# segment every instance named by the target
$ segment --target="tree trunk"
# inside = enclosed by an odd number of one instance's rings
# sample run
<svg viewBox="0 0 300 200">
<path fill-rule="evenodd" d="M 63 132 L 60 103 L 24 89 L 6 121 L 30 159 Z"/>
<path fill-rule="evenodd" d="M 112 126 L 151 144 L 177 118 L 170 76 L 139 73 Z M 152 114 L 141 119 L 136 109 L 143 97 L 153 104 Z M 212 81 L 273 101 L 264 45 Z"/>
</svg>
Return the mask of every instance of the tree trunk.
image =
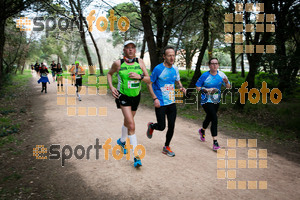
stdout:
<svg viewBox="0 0 300 200">
<path fill-rule="evenodd" d="M 87 45 L 86 38 L 83 25 L 83 17 L 80 11 L 79 18 L 79 28 L 81 40 L 83 44 L 84 50 L 85 51 L 88 63 L 89 66 L 93 66 L 93 64 L 89 50 Z"/>
<path fill-rule="evenodd" d="M 100 53 L 95 40 L 91 32 L 89 30 L 88 32 L 91 38 L 95 48 L 98 60 L 100 71 L 100 75 L 102 76 L 104 75 L 102 62 L 101 59 Z M 92 70 L 92 66 L 89 66 L 89 70 L 90 74 L 95 74 L 96 72 L 95 73 L 93 68 Z M 87 29 L 88 29 L 88 25 L 86 19 L 83 19 L 83 20 L 85 24 Z"/>
<path fill-rule="evenodd" d="M 142 19 L 142 23 L 144 28 L 144 32 L 146 39 L 150 56 L 151 66 L 151 72 L 154 68 L 154 67 L 163 61 L 162 52 L 161 50 L 167 45 L 171 36 L 174 18 L 174 9 L 169 9 L 169 12 L 165 13 L 164 6 L 165 1 L 159 0 L 153 2 L 153 9 L 152 11 L 155 16 L 156 26 L 156 42 L 155 44 L 154 35 L 152 30 L 150 8 L 150 2 L 146 0 L 140 0 L 141 13 Z M 170 7 L 174 7 L 176 2 L 174 1 L 170 1 Z"/>
<path fill-rule="evenodd" d="M 208 18 L 209 20 L 210 1 L 207 0 L 205 4 L 205 6 L 204 13 L 202 18 L 204 27 L 204 38 L 202 46 L 197 60 L 195 72 L 191 81 L 188 87 L 189 88 L 195 88 L 195 85 L 197 81 L 201 74 L 201 64 L 206 50 L 208 45 L 209 37 L 209 23 Z"/>
<path fill-rule="evenodd" d="M 25 62 L 22 66 L 21 71 L 22 76 L 24 71 L 25 66 Z"/>
<path fill-rule="evenodd" d="M 263 68 L 263 70 L 266 74 L 267 72 L 266 63 L 265 65 L 264 63 Z"/>
<path fill-rule="evenodd" d="M 70 6 L 71 6 L 71 10 L 74 16 L 78 16 L 77 19 L 77 21 L 75 23 L 77 26 L 79 30 L 80 36 L 83 46 L 87 59 L 88 63 L 89 66 L 93 66 L 92 60 L 90 54 L 87 44 L 83 24 L 84 16 L 83 18 L 81 9 L 77 9 L 78 15 L 76 13 L 74 7 L 76 8 L 77 7 L 75 2 L 73 1 L 75 0 L 69 0 Z M 78 21 L 79 19 L 79 23 Z"/>
<path fill-rule="evenodd" d="M 167 13 L 167 18 L 163 27 L 162 27 L 165 31 L 164 37 L 163 38 L 163 42 L 161 48 L 159 45 L 160 49 L 162 49 L 166 46 L 167 46 L 170 39 L 173 25 L 174 21 L 174 10 L 176 9 L 170 9 L 170 11 L 171 12 Z M 174 1 L 170 1 L 170 7 L 173 8 L 176 6 L 176 2 Z M 163 60 L 162 54 L 160 50 L 159 55 L 161 56 L 161 60 Z M 155 20 L 160 20 L 160 18 L 158 18 Z"/>
<path fill-rule="evenodd" d="M 249 62 L 249 72 L 246 78 L 246 82 L 248 83 L 247 90 L 248 88 L 248 92 L 253 88 L 255 87 L 255 76 L 257 72 L 257 70 L 259 66 L 260 59 L 260 55 L 258 54 L 252 54 L 252 57 L 251 55 L 247 53 L 247 57 Z M 241 104 L 241 100 L 239 95 L 237 102 L 235 104 L 235 108 L 238 109 L 243 109 L 246 104 L 246 103 L 248 100 L 248 93 L 245 93 L 245 104 Z"/>
<path fill-rule="evenodd" d="M 96 52 L 98 60 L 100 71 L 100 75 L 102 76 L 104 75 L 102 62 L 101 60 L 101 56 L 98 48 L 94 38 L 91 32 L 89 32 L 91 38 L 93 42 Z M 90 69 L 90 72 L 94 71 Z M 91 72 L 90 74 L 92 74 Z"/>
<path fill-rule="evenodd" d="M 261 55 L 259 54 L 253 53 L 246 53 L 248 61 L 249 61 L 249 72 L 246 78 L 246 80 L 248 83 L 248 91 L 253 88 L 255 87 L 255 76 L 259 67 L 261 60 Z M 264 32 L 264 33 L 261 38 L 261 33 L 259 32 L 255 32 L 254 34 L 254 38 L 255 39 L 251 40 L 251 33 L 247 32 L 246 33 L 246 45 L 251 45 L 249 44 L 256 45 L 260 45 L 267 44 L 268 39 L 270 39 L 270 32 Z M 240 96 L 239 96 L 237 101 L 235 104 L 235 108 L 238 109 L 243 109 L 248 99 L 248 93 L 245 94 L 245 100 L 246 98 L 245 104 L 241 104 Z M 271 13 L 270 9 L 270 5 L 268 1 L 264 1 L 265 9 L 265 13 Z M 246 13 L 245 19 L 245 23 L 248 24 L 250 21 L 250 14 Z M 260 37 L 261 39 L 259 42 Z"/>
<path fill-rule="evenodd" d="M 4 63 L 3 59 L 4 53 L 5 37 L 5 27 L 6 19 L 0 19 L 0 80 L 2 80 L 2 78 L 4 71 Z"/>
<path fill-rule="evenodd" d="M 232 64 L 231 70 L 234 75 L 236 72 L 236 66 L 235 49 L 235 28 L 233 28 L 233 32 L 232 33 L 233 37 L 233 41 L 231 45 L 231 51 L 230 49 L 231 59 L 231 66 Z M 234 3 L 233 1 L 229 1 L 230 5 L 229 4 L 229 8 L 232 14 L 233 13 L 234 13 L 235 12 L 235 8 Z M 235 27 L 235 15 L 233 14 L 233 27 Z"/>
<path fill-rule="evenodd" d="M 241 77 L 245 77 L 245 73 L 244 64 L 244 55 L 242 52 L 241 57 Z"/>
<path fill-rule="evenodd" d="M 175 51 L 175 55 L 176 57 L 177 53 L 179 46 L 183 33 L 183 28 L 186 22 L 186 18 L 187 19 L 186 17 L 182 22 L 181 26 L 182 28 L 180 30 L 179 36 L 176 44 Z"/>
<path fill-rule="evenodd" d="M 140 58 L 143 59 L 144 57 L 145 49 L 146 45 L 146 41 L 145 36 L 144 34 L 143 40 L 141 52 Z"/>
<path fill-rule="evenodd" d="M 145 37 L 146 39 L 150 57 L 151 67 L 151 71 L 153 70 L 155 66 L 159 64 L 159 58 L 156 51 L 157 47 L 155 42 L 154 39 L 154 34 L 152 29 L 150 11 L 149 2 L 145 0 L 140 0 L 141 14 L 142 18 L 142 22 L 144 30 Z"/>
<path fill-rule="evenodd" d="M 21 56 L 18 60 L 17 66 L 14 73 L 16 75 L 19 68 L 20 68 Z"/>
<path fill-rule="evenodd" d="M 300 46 L 298 43 L 296 49 L 296 50 L 293 57 L 294 59 L 291 61 L 290 66 L 293 66 L 292 75 L 291 81 L 292 79 L 292 81 L 296 81 L 299 70 L 300 66 L 299 68 L 300 59 L 299 54 L 300 56 Z"/>
<path fill-rule="evenodd" d="M 164 21 L 163 19 L 165 18 L 163 9 L 162 4 L 162 0 L 156 0 L 158 1 L 154 2 L 154 10 L 151 11 L 154 13 L 156 20 L 157 29 L 156 38 L 156 51 L 155 51 L 157 55 L 158 59 L 158 63 L 160 63 L 162 62 L 161 49 L 163 46 L 163 37 L 165 32 Z"/>
<path fill-rule="evenodd" d="M 213 32 L 211 29 L 210 33 L 211 37 L 210 38 L 210 42 L 208 48 L 208 52 L 209 60 L 213 57 L 212 54 L 213 56 L 213 51 L 214 41 Z"/>
<path fill-rule="evenodd" d="M 232 43 L 231 46 L 231 51 L 230 49 L 231 57 L 231 63 L 232 65 L 231 70 L 234 75 L 236 72 L 236 65 L 235 50 L 235 43 Z M 234 42 L 234 39 L 233 40 Z"/>
<path fill-rule="evenodd" d="M 281 1 L 280 4 L 281 5 L 275 4 L 275 10 L 276 20 L 277 22 L 275 35 L 276 49 L 276 58 L 274 63 L 274 67 L 278 70 L 279 80 L 278 88 L 280 89 L 282 93 L 290 90 L 286 90 L 289 88 L 293 85 L 291 81 L 292 80 L 291 75 L 292 77 L 293 69 L 292 71 L 293 66 L 288 65 L 288 60 L 286 52 L 286 42 L 289 38 L 288 34 L 286 33 L 288 28 L 286 20 L 287 20 L 286 13 L 290 12 L 289 11 L 290 6 L 292 5 L 292 1 L 285 1 L 284 5 Z M 280 11 L 278 11 L 278 8 L 280 8 Z"/>
</svg>

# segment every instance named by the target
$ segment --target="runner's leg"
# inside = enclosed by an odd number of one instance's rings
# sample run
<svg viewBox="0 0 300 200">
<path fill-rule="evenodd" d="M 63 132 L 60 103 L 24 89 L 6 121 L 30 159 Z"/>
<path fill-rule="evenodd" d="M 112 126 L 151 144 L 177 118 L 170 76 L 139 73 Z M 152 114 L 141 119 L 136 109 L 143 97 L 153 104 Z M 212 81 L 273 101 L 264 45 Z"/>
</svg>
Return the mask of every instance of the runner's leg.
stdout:
<svg viewBox="0 0 300 200">
<path fill-rule="evenodd" d="M 121 140 L 120 138 L 121 142 L 126 142 L 126 140 L 128 136 L 128 129 L 125 125 L 126 121 L 125 123 L 125 117 L 124 120 L 124 124 L 122 126 L 122 131 Z M 136 112 L 137 111 L 132 111 L 133 118 L 135 116 Z"/>
<path fill-rule="evenodd" d="M 45 88 L 45 84 L 46 83 L 42 82 L 42 91 L 40 92 L 43 92 Z"/>
<path fill-rule="evenodd" d="M 169 146 L 171 140 L 173 136 L 174 132 L 176 117 L 177 113 L 176 104 L 174 103 L 175 104 L 168 105 L 166 111 L 167 118 L 168 122 L 168 130 L 166 135 L 166 139 L 165 146 Z"/>
<path fill-rule="evenodd" d="M 61 89 L 62 93 L 64 91 L 63 87 L 63 83 L 64 79 L 63 76 L 60 76 Z"/>
<path fill-rule="evenodd" d="M 217 114 L 219 107 L 219 103 L 217 104 L 213 104 L 213 111 L 214 109 L 212 119 L 211 130 L 213 138 L 214 140 L 218 139 L 215 137 L 217 137 L 218 119 Z"/>
<path fill-rule="evenodd" d="M 135 133 L 135 125 L 133 112 L 134 112 L 135 115 L 135 111 L 134 111 L 131 111 L 131 106 L 122 106 L 121 104 L 121 108 L 124 118 L 124 125 L 127 127 L 128 131 L 128 136 L 131 144 L 133 148 L 132 151 L 132 155 L 134 155 L 134 149 L 136 148 L 137 144 L 137 139 Z"/>
<path fill-rule="evenodd" d="M 45 93 L 47 93 L 47 81 L 45 84 L 45 88 L 44 86 L 45 90 Z"/>
<path fill-rule="evenodd" d="M 203 129 L 208 129 L 206 128 L 210 125 L 209 124 L 212 120 L 213 111 L 212 108 L 212 103 L 206 103 L 202 105 L 203 108 L 206 114 L 205 120 L 203 122 Z"/>
<path fill-rule="evenodd" d="M 162 106 L 158 108 L 155 108 L 156 117 L 157 119 L 157 123 L 151 125 L 152 128 L 156 130 L 162 131 L 164 130 L 166 125 L 165 118 L 166 110 L 166 106 Z"/>
<path fill-rule="evenodd" d="M 209 117 L 210 121 L 212 122 L 211 127 L 211 132 L 213 139 L 213 150 L 216 150 L 220 148 L 220 147 L 217 141 L 217 123 L 218 125 L 217 113 L 219 106 L 219 104 L 209 103 L 205 103 L 207 104 L 203 104 L 203 107 L 205 111 Z M 208 124 L 206 127 L 203 128 L 207 128 Z M 204 122 L 203 123 L 204 125 Z"/>
</svg>

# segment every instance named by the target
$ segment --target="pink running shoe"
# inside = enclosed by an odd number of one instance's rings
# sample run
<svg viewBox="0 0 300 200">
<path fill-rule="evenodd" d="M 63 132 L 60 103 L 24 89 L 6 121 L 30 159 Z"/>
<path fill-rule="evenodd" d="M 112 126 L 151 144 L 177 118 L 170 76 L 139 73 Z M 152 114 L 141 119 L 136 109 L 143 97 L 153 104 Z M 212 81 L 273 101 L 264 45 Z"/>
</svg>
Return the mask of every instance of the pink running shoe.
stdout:
<svg viewBox="0 0 300 200">
<path fill-rule="evenodd" d="M 198 130 L 200 137 L 201 141 L 205 142 L 205 132 L 202 128 Z"/>
<path fill-rule="evenodd" d="M 221 148 L 218 143 L 214 144 L 213 145 L 213 150 L 216 151 Z"/>
</svg>

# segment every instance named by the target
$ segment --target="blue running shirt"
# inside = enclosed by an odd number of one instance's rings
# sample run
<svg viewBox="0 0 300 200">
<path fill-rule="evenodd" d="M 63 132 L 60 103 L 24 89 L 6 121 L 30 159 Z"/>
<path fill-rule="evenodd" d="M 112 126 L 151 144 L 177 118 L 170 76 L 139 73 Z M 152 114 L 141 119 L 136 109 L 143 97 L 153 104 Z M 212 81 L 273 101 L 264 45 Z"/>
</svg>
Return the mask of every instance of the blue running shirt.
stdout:
<svg viewBox="0 0 300 200">
<path fill-rule="evenodd" d="M 206 72 L 202 74 L 196 83 L 197 88 L 198 87 L 207 88 L 216 88 L 220 91 L 216 93 L 208 95 L 207 93 L 202 93 L 201 96 L 201 104 L 207 103 L 219 103 L 221 98 L 221 87 L 223 83 L 224 87 L 226 85 L 222 79 L 226 77 L 228 79 L 226 75 L 222 72 L 218 70 L 216 75 L 211 75 L 209 71 Z M 228 82 L 230 85 L 229 79 Z"/>
<path fill-rule="evenodd" d="M 152 73 L 150 77 L 150 79 L 153 84 L 152 83 L 153 90 L 160 102 L 160 105 L 163 106 L 169 105 L 173 103 L 175 103 L 175 81 L 179 81 L 180 77 L 178 69 L 175 65 L 170 68 L 168 68 L 163 65 L 163 63 L 161 63 L 154 68 Z"/>
</svg>

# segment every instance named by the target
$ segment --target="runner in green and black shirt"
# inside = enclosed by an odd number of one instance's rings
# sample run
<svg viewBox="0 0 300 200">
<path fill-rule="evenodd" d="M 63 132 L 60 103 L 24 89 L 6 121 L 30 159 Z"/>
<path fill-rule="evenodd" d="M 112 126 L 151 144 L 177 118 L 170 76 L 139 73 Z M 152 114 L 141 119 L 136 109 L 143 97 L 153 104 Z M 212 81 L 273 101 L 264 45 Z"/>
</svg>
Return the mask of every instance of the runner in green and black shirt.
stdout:
<svg viewBox="0 0 300 200">
<path fill-rule="evenodd" d="M 57 83 L 57 90 L 59 93 L 59 83 L 61 86 L 61 92 L 65 91 L 63 89 L 63 79 L 64 81 L 63 76 L 63 69 L 61 68 L 61 64 L 59 63 L 57 63 L 57 67 L 56 71 L 57 79 L 56 77 Z"/>
<path fill-rule="evenodd" d="M 125 142 L 128 136 L 131 145 L 133 146 L 132 153 L 134 156 L 134 150 L 137 145 L 137 141 L 135 133 L 135 126 L 134 117 L 136 113 L 140 100 L 141 81 L 148 83 L 150 82 L 150 78 L 147 71 L 143 60 L 135 57 L 136 50 L 136 46 L 133 41 L 129 40 L 124 43 L 124 58 L 114 62 L 107 76 L 108 81 L 112 94 L 116 100 L 117 107 L 121 109 L 124 117 L 124 123 L 122 127 L 122 137 L 116 142 L 121 146 L 125 155 L 128 152 L 125 148 Z M 114 73 L 118 73 L 118 86 L 116 89 L 112 84 L 112 76 Z M 142 165 L 139 157 L 136 154 L 134 157 L 134 167 L 139 167 Z"/>
</svg>

